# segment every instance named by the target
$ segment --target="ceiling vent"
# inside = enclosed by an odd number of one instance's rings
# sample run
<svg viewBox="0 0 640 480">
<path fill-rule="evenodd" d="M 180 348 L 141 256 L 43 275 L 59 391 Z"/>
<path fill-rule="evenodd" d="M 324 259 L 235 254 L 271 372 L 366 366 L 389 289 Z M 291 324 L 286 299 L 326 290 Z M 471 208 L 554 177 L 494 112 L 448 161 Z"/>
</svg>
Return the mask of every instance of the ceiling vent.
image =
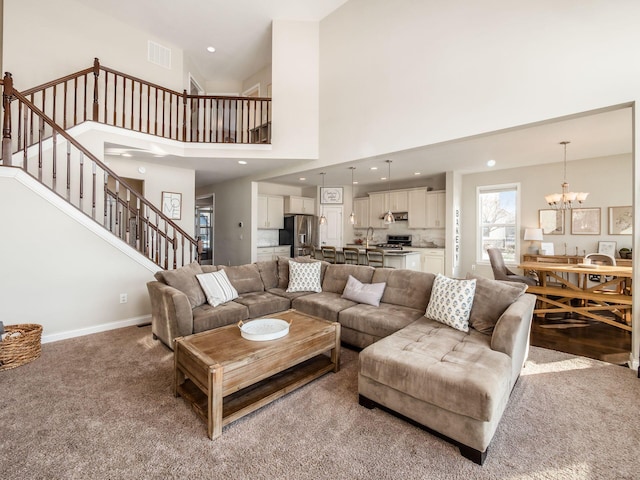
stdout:
<svg viewBox="0 0 640 480">
<path fill-rule="evenodd" d="M 155 64 L 166 68 L 171 70 L 171 51 L 170 49 L 152 41 L 148 41 L 148 61 Z"/>
</svg>

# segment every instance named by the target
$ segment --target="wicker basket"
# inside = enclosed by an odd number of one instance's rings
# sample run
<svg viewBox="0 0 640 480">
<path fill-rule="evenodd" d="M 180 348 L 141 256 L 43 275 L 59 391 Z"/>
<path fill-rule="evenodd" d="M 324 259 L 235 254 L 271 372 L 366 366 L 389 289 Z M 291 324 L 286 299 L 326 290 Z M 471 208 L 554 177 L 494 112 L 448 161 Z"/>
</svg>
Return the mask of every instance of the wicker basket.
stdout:
<svg viewBox="0 0 640 480">
<path fill-rule="evenodd" d="M 5 325 L 5 333 L 11 333 L 20 332 L 21 336 L 14 338 L 7 338 L 3 341 L 0 341 L 0 371 L 6 370 L 20 366 L 36 359 L 41 355 L 41 342 L 42 326 L 37 324 L 17 324 L 15 325 Z"/>
</svg>

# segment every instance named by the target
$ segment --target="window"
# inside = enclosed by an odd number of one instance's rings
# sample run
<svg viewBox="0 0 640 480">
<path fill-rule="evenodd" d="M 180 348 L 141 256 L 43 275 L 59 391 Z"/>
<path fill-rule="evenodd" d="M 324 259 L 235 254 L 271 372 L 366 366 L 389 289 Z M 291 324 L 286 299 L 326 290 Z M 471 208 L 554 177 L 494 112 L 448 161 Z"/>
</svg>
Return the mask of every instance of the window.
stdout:
<svg viewBox="0 0 640 480">
<path fill-rule="evenodd" d="M 483 187 L 478 187 L 478 244 L 477 261 L 488 261 L 487 248 L 496 248 L 501 249 L 505 262 L 514 263 L 519 250 L 518 239 L 519 185 L 514 184 Z"/>
</svg>

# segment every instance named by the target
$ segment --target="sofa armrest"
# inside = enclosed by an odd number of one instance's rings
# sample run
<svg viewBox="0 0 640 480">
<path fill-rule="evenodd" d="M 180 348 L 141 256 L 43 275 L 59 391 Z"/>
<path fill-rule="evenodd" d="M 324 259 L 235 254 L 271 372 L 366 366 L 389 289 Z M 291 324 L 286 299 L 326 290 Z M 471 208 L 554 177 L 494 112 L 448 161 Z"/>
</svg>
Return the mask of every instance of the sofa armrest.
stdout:
<svg viewBox="0 0 640 480">
<path fill-rule="evenodd" d="M 502 352 L 510 356 L 512 361 L 512 386 L 518 377 L 526 359 L 528 354 L 531 323 L 536 300 L 534 295 L 525 293 L 518 298 L 515 302 L 510 305 L 500 317 L 494 329 L 491 340 L 491 349 Z"/>
<path fill-rule="evenodd" d="M 173 340 L 178 337 L 193 334 L 193 318 L 191 305 L 186 294 L 172 287 L 157 281 L 147 282 L 147 287 L 150 298 L 152 313 L 152 333 L 173 350 Z"/>
</svg>

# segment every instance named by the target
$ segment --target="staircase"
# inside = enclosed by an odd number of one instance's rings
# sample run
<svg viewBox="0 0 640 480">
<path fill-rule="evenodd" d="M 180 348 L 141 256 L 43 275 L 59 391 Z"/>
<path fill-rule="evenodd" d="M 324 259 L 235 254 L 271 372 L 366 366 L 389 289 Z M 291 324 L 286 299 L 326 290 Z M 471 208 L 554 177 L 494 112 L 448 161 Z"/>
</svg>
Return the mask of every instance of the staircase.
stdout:
<svg viewBox="0 0 640 480">
<path fill-rule="evenodd" d="M 12 76 L 8 73 L 0 80 L 3 90 L 2 165 L 20 168 L 97 223 L 162 268 L 170 270 L 199 259 L 198 243 L 159 209 L 138 193 L 126 182 L 69 134 L 68 130 L 87 121 L 95 122 L 183 142 L 231 143 L 270 143 L 270 98 L 199 96 L 176 92 L 102 66 L 96 58 L 92 67 L 22 92 L 15 89 Z"/>
</svg>

